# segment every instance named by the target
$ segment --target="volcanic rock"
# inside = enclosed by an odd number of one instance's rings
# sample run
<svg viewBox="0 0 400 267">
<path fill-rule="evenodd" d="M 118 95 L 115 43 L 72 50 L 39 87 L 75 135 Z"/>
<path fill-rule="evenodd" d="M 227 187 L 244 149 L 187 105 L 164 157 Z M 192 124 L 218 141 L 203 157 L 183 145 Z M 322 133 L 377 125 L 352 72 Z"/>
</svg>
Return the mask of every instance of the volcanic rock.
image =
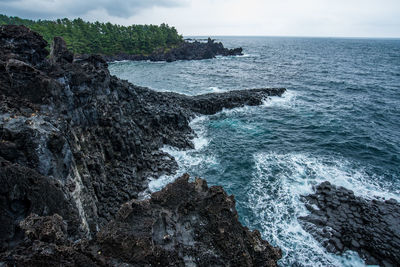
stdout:
<svg viewBox="0 0 400 267">
<path fill-rule="evenodd" d="M 126 262 L 165 266 L 169 265 L 178 266 L 276 266 L 276 261 L 281 258 L 281 251 L 262 240 L 259 231 L 250 231 L 238 222 L 238 215 L 235 208 L 235 201 L 233 196 L 228 196 L 221 187 L 215 186 L 209 188 L 204 180 L 196 178 L 195 182 L 188 183 L 189 176 L 186 174 L 159 192 L 153 193 L 150 199 L 142 201 L 133 200 L 124 204 L 117 214 L 116 219 L 112 221 L 97 234 L 97 241 L 101 248 L 104 255 L 108 257 L 113 257 L 117 256 Z"/>
<path fill-rule="evenodd" d="M 50 58 L 54 63 L 61 63 L 65 62 L 66 63 L 70 63 L 72 62 L 74 57 L 73 53 L 68 50 L 67 47 L 66 43 L 63 38 L 59 37 L 55 37 L 51 47 Z"/>
<path fill-rule="evenodd" d="M 173 174 L 178 167 L 173 157 L 160 150 L 165 144 L 183 149 L 192 148 L 195 134 L 189 125 L 190 120 L 200 114 L 213 114 L 225 108 L 262 104 L 262 99 L 271 95 L 281 95 L 286 89 L 268 89 L 246 90 L 190 97 L 174 93 L 158 93 L 147 88 L 136 86 L 110 75 L 106 62 L 101 56 L 89 55 L 72 61 L 64 42 L 57 38 L 49 59 L 45 41 L 42 37 L 22 26 L 0 26 L 0 209 L 0 263 L 12 265 L 63 265 L 67 266 L 118 265 L 123 261 L 136 265 L 126 258 L 127 248 L 112 237 L 111 232 L 128 234 L 143 241 L 149 239 L 133 236 L 132 228 L 144 226 L 138 233 L 149 233 L 147 227 L 151 224 L 154 229 L 166 225 L 155 217 L 148 217 L 149 224 L 134 224 L 132 214 L 123 220 L 116 215 L 123 203 L 140 203 L 136 200 L 148 187 L 148 180 L 164 174 Z M 157 236 L 147 236 L 160 245 L 160 252 L 176 256 L 164 260 L 173 263 L 192 261 L 200 265 L 197 256 L 215 263 L 240 262 L 250 266 L 261 266 L 272 265 L 278 258 L 278 252 L 273 253 L 257 232 L 251 232 L 241 226 L 235 218 L 237 211 L 225 209 L 229 206 L 222 190 L 217 190 L 222 202 L 216 202 L 213 193 L 216 188 L 194 193 L 192 184 L 181 182 L 176 186 L 180 191 L 189 190 L 194 196 L 187 199 L 175 199 L 176 204 L 197 207 L 190 213 L 202 219 L 209 226 L 201 225 L 176 232 L 186 237 L 194 239 L 200 254 L 196 254 L 194 249 L 189 254 L 186 240 L 170 236 L 175 248 L 169 251 Z M 180 225 L 188 219 L 181 209 L 175 211 L 168 202 L 156 205 L 157 194 L 150 200 L 137 205 L 152 209 L 143 213 L 143 218 L 151 213 L 155 216 L 176 220 L 168 223 L 169 227 Z M 226 242 L 210 235 L 219 227 L 217 219 L 227 220 L 233 215 L 230 228 Z M 208 209 L 202 194 L 215 202 L 215 210 L 221 204 L 220 214 L 204 214 Z M 165 190 L 160 199 L 174 198 L 175 191 Z M 207 240 L 196 239 L 190 229 L 198 229 Z M 102 246 L 113 260 L 109 261 L 96 249 Z M 117 255 L 109 245 L 126 249 Z M 237 258 L 236 252 L 243 253 L 244 262 Z M 241 244 L 241 249 L 233 249 L 233 244 Z M 161 259 L 159 254 L 148 260 Z M 132 253 L 137 251 L 136 247 L 131 247 Z M 211 256 L 203 256 L 206 250 Z M 112 229 L 112 224 L 121 225 Z M 164 210 L 168 216 L 161 215 Z"/>
<path fill-rule="evenodd" d="M 96 237 L 91 240 L 82 239 L 74 243 L 67 239 L 67 223 L 57 214 L 50 216 L 41 217 L 34 214 L 29 216 L 19 224 L 27 236 L 24 241 L 17 247 L 0 255 L 6 264 L 23 265 L 31 266 L 40 264 L 48 266 L 61 263 L 67 266 L 213 266 L 277 266 L 276 261 L 281 258 L 281 251 L 262 240 L 259 231 L 250 231 L 239 223 L 233 196 L 228 196 L 221 187 L 215 186 L 209 188 L 204 180 L 196 178 L 194 182 L 188 183 L 189 176 L 185 174 L 159 192 L 153 193 L 150 199 L 140 201 L 132 200 L 122 205 L 115 218 L 99 231 Z"/>
<path fill-rule="evenodd" d="M 7 57 L 16 59 L 32 65 L 36 65 L 42 62 L 49 53 L 46 49 L 47 43 L 39 34 L 35 32 L 24 26 L 8 25 L 0 28 L 0 56 L 4 61 Z"/>
<path fill-rule="evenodd" d="M 307 216 L 299 218 L 302 224 L 304 229 L 308 231 L 327 248 L 327 251 L 341 253 L 347 250 L 352 250 L 358 252 L 360 256 L 364 258 L 367 264 L 385 266 L 397 266 L 400 262 L 400 205 L 397 201 L 393 199 L 385 201 L 374 199 L 370 200 L 355 196 L 353 192 L 345 188 L 332 185 L 328 182 L 324 182 L 317 186 L 314 193 L 302 198 L 311 214 Z"/>
<path fill-rule="evenodd" d="M 104 56 L 107 61 L 131 60 L 138 61 L 142 60 L 159 61 L 163 61 L 172 62 L 178 60 L 198 60 L 215 58 L 217 56 L 231 56 L 242 55 L 243 48 L 239 48 L 229 49 L 225 48 L 221 42 L 216 42 L 210 38 L 208 38 L 207 42 L 201 42 L 197 41 L 191 42 L 185 41 L 181 43 L 176 47 L 165 49 L 161 48 L 161 49 L 155 51 L 149 55 L 135 55 L 121 54 L 108 56 Z"/>
</svg>

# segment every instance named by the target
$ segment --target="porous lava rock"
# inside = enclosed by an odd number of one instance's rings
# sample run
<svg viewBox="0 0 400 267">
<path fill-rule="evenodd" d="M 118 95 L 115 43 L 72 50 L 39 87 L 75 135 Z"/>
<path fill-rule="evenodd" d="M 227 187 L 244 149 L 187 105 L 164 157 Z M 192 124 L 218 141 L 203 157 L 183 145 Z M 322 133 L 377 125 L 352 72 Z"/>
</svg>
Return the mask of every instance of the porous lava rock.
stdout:
<svg viewBox="0 0 400 267">
<path fill-rule="evenodd" d="M 71 55 L 62 40 L 57 37 L 49 55 L 45 48 L 47 44 L 41 36 L 22 26 L 0 26 L 0 223 L 0 262 L 13 266 L 52 265 L 78 266 L 105 265 L 119 265 L 123 261 L 128 261 L 122 253 L 119 257 L 110 250 L 104 249 L 113 257 L 111 261 L 99 254 L 97 248 L 102 244 L 107 245 L 111 236 L 110 223 L 118 224 L 126 228 L 113 228 L 113 233 L 121 233 L 127 229 L 120 217 L 115 217 L 122 204 L 142 198 L 148 189 L 148 181 L 164 174 L 173 174 L 177 168 L 177 164 L 172 156 L 160 150 L 165 144 L 182 149 L 192 148 L 195 134 L 188 124 L 197 115 L 212 114 L 226 108 L 261 104 L 263 99 L 272 95 L 281 95 L 286 89 L 265 89 L 249 90 L 191 97 L 174 93 L 159 93 L 143 87 L 136 86 L 110 75 L 106 61 L 100 55 L 89 55 L 71 60 Z M 250 232 L 232 219 L 232 226 L 238 236 L 234 241 L 247 246 L 242 251 L 248 256 L 243 256 L 249 266 L 260 265 L 256 260 L 263 255 L 266 244 L 257 233 Z M 231 249 L 232 244 L 210 239 L 210 243 L 203 242 L 202 253 L 208 248 L 211 253 L 215 253 L 215 262 L 221 262 L 238 256 L 233 254 L 221 255 L 230 251 L 212 247 L 213 242 Z M 179 247 L 177 252 L 162 250 L 180 257 L 176 262 L 185 261 L 179 249 L 186 246 L 185 240 L 176 239 L 173 244 Z M 234 210 L 224 216 L 205 217 L 211 225 L 219 226 L 214 219 L 237 215 Z M 271 254 L 271 262 L 275 262 L 278 256 Z M 155 227 L 163 225 L 161 221 L 155 220 Z M 189 199 L 192 206 L 196 206 L 195 199 Z M 155 214 L 161 211 L 150 205 Z M 205 237 L 212 227 L 204 230 Z M 185 216 L 174 210 L 176 216 Z M 256 240 L 261 246 L 254 247 Z M 166 204 L 165 211 L 172 207 Z M 124 246 L 115 240 L 117 246 Z M 261 252 L 259 257 L 254 251 Z M 148 237 L 158 241 L 157 237 Z"/>
<path fill-rule="evenodd" d="M 392 199 L 386 201 L 374 199 L 369 200 L 354 195 L 354 192 L 343 187 L 338 187 L 327 182 L 324 182 L 317 186 L 314 193 L 302 198 L 311 215 L 299 218 L 305 230 L 307 230 L 331 252 L 341 253 L 348 250 L 352 250 L 358 252 L 361 257 L 365 259 L 366 263 L 371 265 L 390 266 L 397 266 L 400 262 L 400 205 L 396 200 Z"/>
<path fill-rule="evenodd" d="M 124 204 L 117 214 L 116 219 L 112 221 L 97 234 L 97 241 L 105 257 L 118 257 L 129 263 L 139 263 L 143 265 L 180 266 L 277 266 L 276 261 L 281 258 L 281 251 L 262 240 L 259 231 L 250 231 L 239 223 L 234 197 L 229 195 L 219 186 L 208 187 L 206 181 L 196 177 L 194 182 L 188 183 L 189 176 L 185 174 L 159 192 L 153 193 L 150 199 L 141 201 L 133 200 Z"/>
</svg>

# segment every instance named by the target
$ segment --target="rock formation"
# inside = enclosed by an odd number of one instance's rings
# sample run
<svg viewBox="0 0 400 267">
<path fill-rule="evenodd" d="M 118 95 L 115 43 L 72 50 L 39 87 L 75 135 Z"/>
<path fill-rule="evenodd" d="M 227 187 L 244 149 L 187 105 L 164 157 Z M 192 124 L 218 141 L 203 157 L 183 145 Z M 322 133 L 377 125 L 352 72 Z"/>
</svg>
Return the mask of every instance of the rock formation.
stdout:
<svg viewBox="0 0 400 267">
<path fill-rule="evenodd" d="M 281 251 L 261 239 L 260 233 L 256 230 L 252 232 L 242 226 L 238 221 L 234 198 L 226 194 L 221 187 L 216 186 L 209 188 L 204 180 L 196 178 L 195 182 L 188 183 L 189 175 L 185 175 L 159 192 L 153 193 L 150 199 L 140 201 L 132 200 L 122 205 L 115 218 L 111 221 L 90 240 L 82 239 L 74 243 L 68 240 L 67 224 L 57 213 L 50 216 L 39 216 L 33 213 L 27 217 L 19 224 L 26 237 L 16 248 L 1 255 L 3 262 L 7 264 L 20 266 L 24 265 L 33 266 L 55 265 L 76 266 L 173 266 L 277 266 L 276 262 L 281 256 Z"/>
<path fill-rule="evenodd" d="M 394 199 L 384 201 L 364 199 L 360 197 L 356 197 L 353 192 L 342 187 L 336 187 L 328 182 L 324 182 L 316 187 L 315 193 L 304 197 L 303 200 L 311 214 L 305 217 L 300 217 L 303 227 L 326 247 L 328 251 L 341 253 L 347 250 L 357 251 L 361 257 L 365 259 L 367 264 L 385 266 L 397 266 L 400 262 L 400 204 Z"/>
<path fill-rule="evenodd" d="M 104 56 L 107 61 L 129 60 L 133 60 L 137 61 L 141 60 L 160 61 L 165 61 L 170 62 L 178 60 L 195 60 L 208 59 L 215 58 L 215 56 L 229 56 L 242 55 L 243 48 L 239 48 L 229 49 L 225 48 L 221 42 L 216 42 L 212 39 L 208 38 L 207 42 L 201 42 L 197 41 L 191 42 L 185 41 L 176 47 L 171 48 L 167 49 L 160 49 L 154 52 L 149 55 L 133 55 L 123 54 L 107 56 Z"/>
<path fill-rule="evenodd" d="M 162 259 L 162 264 L 207 263 L 221 265 L 238 263 L 250 266 L 274 266 L 281 253 L 260 238 L 259 232 L 251 232 L 238 223 L 233 198 L 227 196 L 221 188 L 205 186 L 205 181 L 199 180 L 193 184 L 182 178 L 159 193 L 153 194 L 151 200 L 138 201 L 139 194 L 147 189 L 148 178 L 173 173 L 178 167 L 173 157 L 159 150 L 164 144 L 184 149 L 194 147 L 191 140 L 195 135 L 188 122 L 197 115 L 214 113 L 226 108 L 260 104 L 265 97 L 282 94 L 285 89 L 264 89 L 239 91 L 191 97 L 173 93 L 158 93 L 146 88 L 136 86 L 110 75 L 106 62 L 101 56 L 89 55 L 73 60 L 62 39 L 56 38 L 50 54 L 45 48 L 47 44 L 39 35 L 22 26 L 0 26 L 0 223 L 0 262 L 12 265 L 79 265 L 84 266 L 133 264 L 131 265 L 153 264 Z M 126 244 L 116 237 L 126 235 L 139 243 Z M 150 255 L 144 263 L 142 255 Z M 220 219 L 226 227 L 220 228 Z M 171 237 L 161 236 L 164 232 Z M 179 198 L 183 193 L 187 198 Z"/>
</svg>

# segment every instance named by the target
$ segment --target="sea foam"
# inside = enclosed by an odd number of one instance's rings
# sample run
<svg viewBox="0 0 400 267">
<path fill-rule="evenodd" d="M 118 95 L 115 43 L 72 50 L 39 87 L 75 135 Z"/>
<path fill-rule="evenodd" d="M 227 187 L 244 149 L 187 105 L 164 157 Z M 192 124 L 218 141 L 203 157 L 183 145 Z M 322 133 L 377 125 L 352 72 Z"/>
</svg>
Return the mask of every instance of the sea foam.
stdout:
<svg viewBox="0 0 400 267">
<path fill-rule="evenodd" d="M 272 108 L 270 107 L 289 108 L 295 108 L 297 105 L 297 92 L 291 90 L 287 90 L 281 95 L 283 96 L 275 96 L 267 97 L 263 99 L 263 107 Z"/>
<path fill-rule="evenodd" d="M 255 170 L 247 190 L 248 198 L 248 207 L 256 217 L 254 227 L 259 228 L 266 239 L 281 248 L 284 253 L 284 257 L 281 261 L 282 266 L 287 266 L 298 262 L 303 266 L 365 266 L 362 260 L 354 252 L 348 252 L 340 256 L 329 253 L 307 232 L 301 226 L 296 218 L 309 214 L 304 205 L 300 200 L 300 196 L 309 194 L 313 192 L 313 186 L 325 181 L 329 181 L 333 184 L 345 187 L 354 191 L 355 195 L 369 198 L 373 196 L 400 199 L 400 192 L 391 193 L 378 183 L 379 177 L 368 177 L 364 169 L 356 169 L 351 163 L 341 159 L 328 158 L 317 158 L 310 155 L 291 153 L 287 154 L 269 153 L 258 153 L 254 155 Z"/>
<path fill-rule="evenodd" d="M 174 157 L 178 164 L 179 169 L 176 174 L 170 175 L 163 175 L 157 178 L 151 178 L 149 184 L 149 188 L 150 192 L 154 192 L 160 190 L 168 184 L 174 181 L 178 177 L 186 172 L 190 169 L 197 167 L 208 166 L 214 164 L 218 164 L 215 156 L 211 155 L 206 155 L 200 152 L 208 146 L 210 139 L 206 137 L 206 129 L 205 125 L 208 119 L 208 116 L 199 116 L 192 120 L 189 125 L 195 132 L 197 136 L 192 141 L 194 145 L 194 149 L 185 150 L 181 150 L 174 147 L 169 146 L 165 146 L 161 149 L 167 153 Z"/>
</svg>

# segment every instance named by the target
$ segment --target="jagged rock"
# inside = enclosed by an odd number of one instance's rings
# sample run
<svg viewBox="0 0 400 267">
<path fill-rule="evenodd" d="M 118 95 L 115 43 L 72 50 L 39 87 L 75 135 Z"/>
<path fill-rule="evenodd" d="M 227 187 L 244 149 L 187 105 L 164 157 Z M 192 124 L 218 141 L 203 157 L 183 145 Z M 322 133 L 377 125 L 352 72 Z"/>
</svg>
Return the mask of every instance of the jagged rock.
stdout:
<svg viewBox="0 0 400 267">
<path fill-rule="evenodd" d="M 25 99 L 37 104 L 45 102 L 51 95 L 52 91 L 60 90 L 61 89 L 58 83 L 39 70 L 28 63 L 14 58 L 10 58 L 5 62 L 3 62 L 4 73 L 4 83 L 0 86 L 0 91 L 7 96 L 12 96 L 16 98 Z"/>
<path fill-rule="evenodd" d="M 41 217 L 33 214 L 20 223 L 21 227 L 25 230 L 28 239 L 18 247 L 1 255 L 0 259 L 6 258 L 5 263 L 19 265 L 36 265 L 39 258 L 42 266 L 49 266 L 55 263 L 56 259 L 66 265 L 81 264 L 115 266 L 277 266 L 277 262 L 281 257 L 281 249 L 273 247 L 263 240 L 257 230 L 251 231 L 239 223 L 233 196 L 228 196 L 222 188 L 217 186 L 208 187 L 206 181 L 198 178 L 194 182 L 188 183 L 189 175 L 184 175 L 159 192 L 153 193 L 150 199 L 140 201 L 132 200 L 122 205 L 115 218 L 99 231 L 96 238 L 90 241 L 82 240 L 75 244 L 65 239 L 66 233 L 66 224 L 59 215 Z"/>
<path fill-rule="evenodd" d="M 16 59 L 32 65 L 36 65 L 42 62 L 46 57 L 50 53 L 46 50 L 47 42 L 37 33 L 24 26 L 10 25 L 6 25 L 1 27 L 0 28 L 0 58 L 7 57 Z"/>
<path fill-rule="evenodd" d="M 221 187 L 215 186 L 209 188 L 204 180 L 196 178 L 195 182 L 189 183 L 187 173 L 159 192 L 153 193 L 151 199 L 142 201 L 133 200 L 124 204 L 117 214 L 116 219 L 112 221 L 98 233 L 97 240 L 105 257 L 119 257 L 129 263 L 138 263 L 142 265 L 181 266 L 277 266 L 276 261 L 281 258 L 281 251 L 262 240 L 259 231 L 250 231 L 239 223 L 233 196 L 228 196 Z"/>
<path fill-rule="evenodd" d="M 35 233 L 36 240 L 27 240 L 20 223 L 33 212 L 40 217 L 59 214 L 68 225 L 66 240 L 92 239 L 98 231 L 112 220 L 122 204 L 138 198 L 140 193 L 147 189 L 149 178 L 156 178 L 163 174 L 172 174 L 178 169 L 174 158 L 159 149 L 166 144 L 180 148 L 193 148 L 192 140 L 195 135 L 188 122 L 197 115 L 214 113 L 226 108 L 260 104 L 263 98 L 273 95 L 281 95 L 285 89 L 261 89 L 191 97 L 173 93 L 158 93 L 147 88 L 139 87 L 110 75 L 106 61 L 100 56 L 93 55 L 82 57 L 71 62 L 61 40 L 56 41 L 51 58 L 47 59 L 46 44 L 40 36 L 24 27 L 10 26 L 0 26 L 0 35 L 5 36 L 0 43 L 0 201 L 0 239 L 2 251 L 11 249 L 21 256 L 21 261 L 14 257 L 14 261 L 24 264 L 29 261 L 32 265 L 43 260 L 52 266 L 58 260 L 64 265 L 79 265 L 77 261 L 93 264 L 103 264 L 99 257 L 92 263 L 93 257 L 73 247 L 67 242 L 61 245 L 48 242 Z M 254 234 L 239 237 L 257 239 Z M 3 252 L 2 260 L 6 259 L 9 252 Z M 48 221 L 39 219 L 40 224 Z M 119 265 L 116 258 L 114 265 Z M 51 262 L 46 255 L 52 258 Z"/>
<path fill-rule="evenodd" d="M 35 214 L 30 214 L 27 218 L 20 222 L 20 226 L 24 231 L 26 236 L 32 240 L 38 240 L 46 242 L 53 243 L 61 244 L 66 242 L 67 236 L 67 224 L 60 215 L 56 214 L 51 216 L 41 217 Z"/>
<path fill-rule="evenodd" d="M 31 213 L 35 213 L 45 215 L 51 215 L 57 213 L 65 217 L 71 226 L 69 233 L 70 236 L 79 236 L 81 231 L 79 228 L 81 224 L 78 212 L 74 202 L 63 192 L 62 185 L 56 180 L 41 175 L 32 169 L 21 166 L 17 164 L 11 164 L 0 156 L 0 208 L 1 212 L 0 217 L 0 251 L 4 251 L 17 245 L 22 240 L 24 236 L 19 224 L 23 220 Z"/>
<path fill-rule="evenodd" d="M 225 56 L 229 56 L 242 55 L 243 48 L 239 48 L 229 49 L 225 48 L 221 42 L 216 42 L 210 38 L 208 38 L 207 42 L 201 42 L 197 41 L 191 42 L 185 41 L 176 47 L 167 49 L 160 49 L 154 52 L 147 56 L 143 55 L 133 55 L 121 54 L 117 55 L 105 56 L 106 61 L 129 60 L 133 60 L 137 61 L 142 60 L 159 61 L 163 61 L 172 62 L 178 60 L 194 60 L 209 59 L 213 58 L 218 55 Z"/>
<path fill-rule="evenodd" d="M 50 58 L 52 62 L 63 63 L 70 63 L 72 62 L 74 58 L 73 53 L 68 50 L 67 47 L 66 43 L 62 37 L 55 37 L 51 47 Z"/>
<path fill-rule="evenodd" d="M 385 201 L 363 199 L 355 196 L 353 192 L 345 188 L 332 185 L 328 182 L 324 182 L 317 186 L 314 194 L 309 195 L 302 198 L 311 214 L 307 216 L 299 218 L 305 230 L 309 232 L 326 247 L 328 251 L 341 253 L 347 250 L 357 251 L 361 257 L 365 259 L 367 264 L 385 266 L 397 266 L 400 261 L 400 205 L 397 201 L 393 199 Z"/>
</svg>

